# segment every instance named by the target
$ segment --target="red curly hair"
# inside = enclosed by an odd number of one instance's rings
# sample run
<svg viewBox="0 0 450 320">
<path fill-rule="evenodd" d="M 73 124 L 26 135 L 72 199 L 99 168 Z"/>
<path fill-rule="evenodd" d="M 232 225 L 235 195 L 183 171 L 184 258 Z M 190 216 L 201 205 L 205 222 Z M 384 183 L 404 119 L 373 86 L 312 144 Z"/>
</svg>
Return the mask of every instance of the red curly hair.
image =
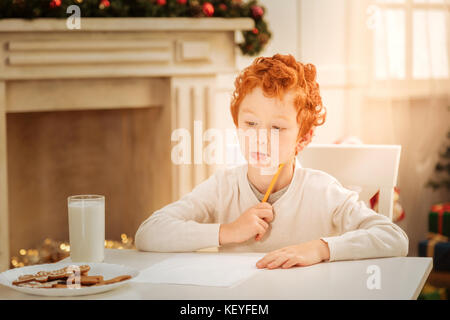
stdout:
<svg viewBox="0 0 450 320">
<path fill-rule="evenodd" d="M 276 54 L 272 57 L 259 57 L 254 60 L 252 64 L 240 72 L 235 81 L 235 89 L 232 96 L 231 107 L 231 112 L 236 128 L 238 125 L 238 114 L 240 105 L 245 96 L 258 86 L 262 88 L 264 95 L 271 98 L 276 97 L 281 100 L 288 91 L 294 90 L 294 106 L 297 110 L 297 122 L 300 126 L 298 136 L 298 140 L 305 136 L 312 128 L 324 124 L 326 117 L 326 109 L 322 104 L 322 100 L 320 94 L 319 85 L 316 81 L 316 67 L 312 64 L 303 64 L 299 62 L 291 55 L 286 55 Z"/>
</svg>

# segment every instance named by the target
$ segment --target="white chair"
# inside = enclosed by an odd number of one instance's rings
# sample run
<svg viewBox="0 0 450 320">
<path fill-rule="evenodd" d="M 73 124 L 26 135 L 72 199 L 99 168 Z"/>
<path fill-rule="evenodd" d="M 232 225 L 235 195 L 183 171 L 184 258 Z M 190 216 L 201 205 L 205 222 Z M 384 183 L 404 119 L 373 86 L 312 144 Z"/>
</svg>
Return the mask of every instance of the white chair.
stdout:
<svg viewBox="0 0 450 320">
<path fill-rule="evenodd" d="M 369 207 L 369 199 L 380 189 L 378 204 L 378 213 L 389 217 L 392 222 L 393 210 L 394 188 L 397 184 L 397 180 L 401 149 L 401 145 L 368 145 L 364 144 L 360 145 L 344 144 L 315 144 L 311 143 L 297 155 L 299 161 L 302 167 L 316 169 L 323 171 L 333 176 L 345 187 L 359 192 L 360 200 L 363 200 Z"/>
</svg>

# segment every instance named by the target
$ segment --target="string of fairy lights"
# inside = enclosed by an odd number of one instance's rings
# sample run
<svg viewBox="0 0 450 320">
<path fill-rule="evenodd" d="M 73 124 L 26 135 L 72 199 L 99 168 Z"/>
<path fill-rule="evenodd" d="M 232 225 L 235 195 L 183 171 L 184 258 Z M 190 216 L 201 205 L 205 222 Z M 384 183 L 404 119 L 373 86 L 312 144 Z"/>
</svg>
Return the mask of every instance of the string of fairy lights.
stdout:
<svg viewBox="0 0 450 320">
<path fill-rule="evenodd" d="M 36 248 L 26 249 L 19 249 L 18 255 L 12 256 L 10 262 L 11 268 L 16 268 L 30 265 L 46 263 L 53 263 L 62 260 L 70 255 L 70 243 L 68 242 L 54 240 L 50 238 L 46 238 L 41 245 Z M 128 237 L 124 232 L 120 235 L 121 241 L 109 240 L 105 240 L 105 248 L 110 249 L 136 249 L 132 237 Z"/>
</svg>

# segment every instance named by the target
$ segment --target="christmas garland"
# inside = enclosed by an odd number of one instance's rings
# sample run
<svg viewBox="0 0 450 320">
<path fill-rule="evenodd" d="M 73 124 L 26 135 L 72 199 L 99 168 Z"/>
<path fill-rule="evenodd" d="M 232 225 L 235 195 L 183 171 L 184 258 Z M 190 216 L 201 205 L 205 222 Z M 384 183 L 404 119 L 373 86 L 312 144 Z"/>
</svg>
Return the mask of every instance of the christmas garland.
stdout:
<svg viewBox="0 0 450 320">
<path fill-rule="evenodd" d="M 264 19 L 265 8 L 258 4 L 256 0 L 245 2 L 241 0 L 0 0 L 0 18 L 24 18 L 28 19 L 39 18 L 68 18 L 67 7 L 71 5 L 77 5 L 80 9 L 82 17 L 218 17 L 227 18 L 250 17 L 255 21 L 255 27 L 250 31 L 243 31 L 244 42 L 238 44 L 243 54 L 252 56 L 261 52 L 272 36 Z"/>
</svg>

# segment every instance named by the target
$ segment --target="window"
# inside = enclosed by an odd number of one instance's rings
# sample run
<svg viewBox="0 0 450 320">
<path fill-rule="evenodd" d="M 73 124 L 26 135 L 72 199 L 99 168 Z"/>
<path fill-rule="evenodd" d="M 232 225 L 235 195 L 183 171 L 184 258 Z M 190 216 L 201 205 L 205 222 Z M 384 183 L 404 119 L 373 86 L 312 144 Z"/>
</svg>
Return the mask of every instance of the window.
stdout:
<svg viewBox="0 0 450 320">
<path fill-rule="evenodd" d="M 373 75 L 376 80 L 384 80 L 388 79 L 399 80 L 449 79 L 449 53 L 449 24 L 450 0 L 373 0 L 372 4 L 375 9 L 375 24 L 373 30 L 373 44 L 374 70 Z"/>
</svg>

